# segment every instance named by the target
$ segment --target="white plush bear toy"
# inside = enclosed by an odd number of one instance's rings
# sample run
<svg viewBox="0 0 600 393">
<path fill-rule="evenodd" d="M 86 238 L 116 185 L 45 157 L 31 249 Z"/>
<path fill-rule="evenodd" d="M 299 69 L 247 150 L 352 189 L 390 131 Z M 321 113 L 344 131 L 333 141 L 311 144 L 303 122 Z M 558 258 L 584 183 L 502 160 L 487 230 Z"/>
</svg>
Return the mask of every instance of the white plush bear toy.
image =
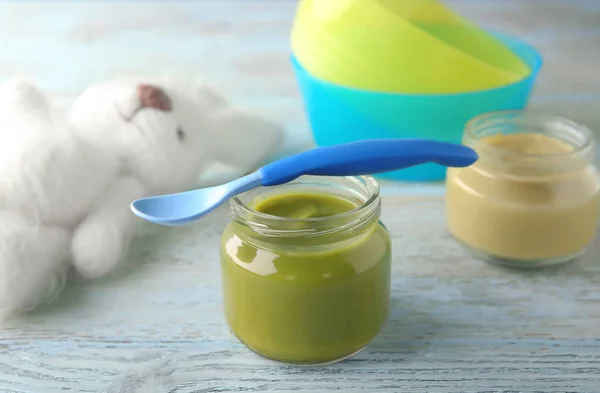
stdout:
<svg viewBox="0 0 600 393">
<path fill-rule="evenodd" d="M 37 306 L 41 302 L 51 300 L 62 287 L 66 270 L 72 265 L 81 276 L 90 279 L 100 278 L 111 272 L 124 257 L 137 219 L 129 210 L 130 202 L 140 197 L 181 191 L 194 187 L 203 169 L 211 163 L 221 161 L 243 173 L 255 170 L 278 146 L 284 133 L 278 124 L 236 109 L 209 87 L 188 82 L 119 80 L 92 86 L 78 98 L 67 115 L 54 108 L 39 90 L 26 82 L 9 82 L 0 89 L 0 221 L 0 317 Z"/>
</svg>

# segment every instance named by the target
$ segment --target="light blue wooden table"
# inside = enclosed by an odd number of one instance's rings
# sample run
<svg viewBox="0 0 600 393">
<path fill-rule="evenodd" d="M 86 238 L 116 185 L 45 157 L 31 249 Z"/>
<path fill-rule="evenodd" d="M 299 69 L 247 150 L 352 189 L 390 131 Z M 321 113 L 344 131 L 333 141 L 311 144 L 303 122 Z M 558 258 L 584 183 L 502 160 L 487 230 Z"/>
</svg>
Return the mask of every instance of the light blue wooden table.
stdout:
<svg viewBox="0 0 600 393">
<path fill-rule="evenodd" d="M 73 283 L 55 305 L 7 323 L 0 332 L 0 393 L 109 392 L 161 393 L 166 392 L 368 392 L 600 392 L 600 237 L 584 259 L 561 269 L 525 273 L 495 268 L 474 261 L 447 236 L 443 220 L 443 185 L 384 184 L 384 219 L 394 238 L 392 313 L 388 325 L 371 346 L 350 361 L 322 368 L 294 368 L 270 362 L 251 354 L 228 333 L 222 317 L 217 241 L 228 215 L 222 208 L 200 225 L 182 228 L 144 227 L 135 241 L 128 263 L 115 276 L 91 284 Z M 271 114 L 289 128 L 284 154 L 309 146 L 311 139 L 288 58 L 288 35 L 296 2 L 289 0 L 207 0 L 175 2 L 0 2 L 0 76 L 31 76 L 66 106 L 88 84 L 122 74 L 154 74 L 158 72 L 202 73 L 237 102 Z M 522 36 L 542 50 L 546 63 L 531 106 L 569 116 L 600 131 L 600 2 L 596 0 L 455 0 L 448 3 L 483 24 Z"/>
</svg>

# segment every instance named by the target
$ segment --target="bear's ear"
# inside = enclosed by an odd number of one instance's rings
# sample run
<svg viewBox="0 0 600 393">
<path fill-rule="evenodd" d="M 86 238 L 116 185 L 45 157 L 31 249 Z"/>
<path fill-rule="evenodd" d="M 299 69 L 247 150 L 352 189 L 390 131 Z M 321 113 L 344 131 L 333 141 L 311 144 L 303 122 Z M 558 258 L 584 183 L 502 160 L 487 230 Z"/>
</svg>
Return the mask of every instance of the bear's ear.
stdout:
<svg viewBox="0 0 600 393">
<path fill-rule="evenodd" d="M 50 106 L 49 101 L 47 98 L 34 84 L 23 79 L 14 79 L 3 83 L 0 87 L 0 98 L 4 104 L 8 104 L 12 103 L 18 105 L 24 109 L 31 108 L 33 109 L 38 108 L 47 108 Z"/>
<path fill-rule="evenodd" d="M 51 113 L 54 109 L 51 105 L 49 100 L 45 94 L 37 88 L 34 84 L 23 79 L 14 79 L 3 83 L 0 87 L 0 112 L 2 112 L 3 116 L 20 114 L 25 115 L 27 114 L 40 116 L 49 121 L 51 117 Z"/>
<path fill-rule="evenodd" d="M 162 111 L 168 112 L 172 111 L 172 104 L 171 100 L 164 90 L 158 87 L 152 85 L 146 84 L 140 84 L 137 88 L 137 93 L 140 105 L 143 108 L 151 108 Z"/>
</svg>

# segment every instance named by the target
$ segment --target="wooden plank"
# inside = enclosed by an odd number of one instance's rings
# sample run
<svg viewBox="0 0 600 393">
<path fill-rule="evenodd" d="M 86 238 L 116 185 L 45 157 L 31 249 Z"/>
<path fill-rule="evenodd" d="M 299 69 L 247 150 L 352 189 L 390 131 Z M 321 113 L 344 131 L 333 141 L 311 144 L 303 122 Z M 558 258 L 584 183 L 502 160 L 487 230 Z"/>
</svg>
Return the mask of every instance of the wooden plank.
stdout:
<svg viewBox="0 0 600 393">
<path fill-rule="evenodd" d="M 145 225 L 135 242 L 128 263 L 114 276 L 96 283 L 72 285 L 54 305 L 4 325 L 0 342 L 0 391 L 30 392 L 94 392 L 115 382 L 131 386 L 121 392 L 166 392 L 176 387 L 182 392 L 255 391 L 275 392 L 339 390 L 411 391 L 418 392 L 445 391 L 562 391 L 594 392 L 600 372 L 600 238 L 596 239 L 591 252 L 579 262 L 557 269 L 527 272 L 497 268 L 472 259 L 448 236 L 443 221 L 443 200 L 436 196 L 427 198 L 391 196 L 384 199 L 384 220 L 392 235 L 394 247 L 392 305 L 391 316 L 382 333 L 369 348 L 350 361 L 328 367 L 299 369 L 264 360 L 246 350 L 228 331 L 222 318 L 218 240 L 228 214 L 224 207 L 198 225 L 181 228 L 167 228 Z M 133 389 L 137 382 L 164 386 L 155 390 Z"/>
</svg>

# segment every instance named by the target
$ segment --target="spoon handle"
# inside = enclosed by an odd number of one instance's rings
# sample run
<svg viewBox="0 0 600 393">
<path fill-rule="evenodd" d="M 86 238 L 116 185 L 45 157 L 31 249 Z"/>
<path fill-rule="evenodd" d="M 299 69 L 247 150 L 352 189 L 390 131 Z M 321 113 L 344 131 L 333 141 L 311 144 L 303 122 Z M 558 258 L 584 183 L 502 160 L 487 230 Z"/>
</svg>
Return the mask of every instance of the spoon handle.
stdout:
<svg viewBox="0 0 600 393">
<path fill-rule="evenodd" d="M 477 153 L 472 149 L 463 145 L 424 139 L 412 139 L 395 138 L 391 139 L 375 139 L 315 148 L 274 162 L 260 168 L 258 172 L 261 177 L 263 186 L 271 186 L 283 184 L 293 180 L 302 175 L 335 176 L 355 176 L 382 173 L 401 169 L 430 162 L 449 167 L 464 167 L 473 164 L 478 158 Z"/>
</svg>

